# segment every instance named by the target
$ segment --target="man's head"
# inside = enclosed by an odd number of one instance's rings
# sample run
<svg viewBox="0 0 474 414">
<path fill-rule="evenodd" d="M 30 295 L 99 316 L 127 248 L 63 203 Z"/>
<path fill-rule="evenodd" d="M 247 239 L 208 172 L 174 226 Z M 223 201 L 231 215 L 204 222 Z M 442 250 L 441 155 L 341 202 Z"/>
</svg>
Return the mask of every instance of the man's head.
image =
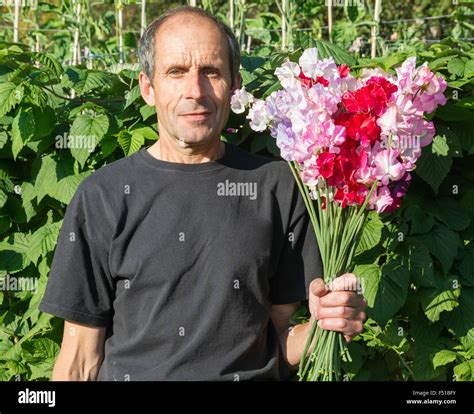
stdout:
<svg viewBox="0 0 474 414">
<path fill-rule="evenodd" d="M 230 98 L 233 92 L 240 84 L 239 70 L 240 62 L 240 52 L 235 38 L 230 29 L 211 15 L 200 9 L 186 6 L 170 10 L 149 25 L 140 41 L 139 57 L 143 72 L 140 75 L 140 85 L 142 94 L 147 104 L 157 107 L 160 136 L 178 140 L 186 144 L 217 140 L 228 118 Z"/>
</svg>

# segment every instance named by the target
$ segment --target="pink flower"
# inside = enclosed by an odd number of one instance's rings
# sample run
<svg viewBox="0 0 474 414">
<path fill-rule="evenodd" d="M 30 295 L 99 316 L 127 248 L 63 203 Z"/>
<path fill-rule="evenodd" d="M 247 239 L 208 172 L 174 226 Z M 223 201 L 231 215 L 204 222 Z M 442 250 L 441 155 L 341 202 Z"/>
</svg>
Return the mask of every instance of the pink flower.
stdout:
<svg viewBox="0 0 474 414">
<path fill-rule="evenodd" d="M 403 164 L 398 161 L 399 151 L 392 149 L 387 149 L 378 153 L 375 157 L 375 162 L 374 160 L 375 168 L 375 177 L 380 180 L 383 185 L 387 185 L 390 181 L 399 180 L 403 175 L 405 171 Z"/>
</svg>

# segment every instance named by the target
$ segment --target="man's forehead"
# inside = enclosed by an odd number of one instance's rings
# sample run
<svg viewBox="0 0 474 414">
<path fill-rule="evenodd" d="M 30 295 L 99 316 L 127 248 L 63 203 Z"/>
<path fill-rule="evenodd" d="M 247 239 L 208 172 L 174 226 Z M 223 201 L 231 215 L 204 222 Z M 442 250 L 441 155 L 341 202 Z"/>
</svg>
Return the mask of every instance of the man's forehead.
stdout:
<svg viewBox="0 0 474 414">
<path fill-rule="evenodd" d="M 206 64 L 219 64 L 225 62 L 226 56 L 226 50 L 220 43 L 206 42 L 196 39 L 189 39 L 184 41 L 180 41 L 175 38 L 174 41 L 157 48 L 156 53 L 158 64 L 169 66 L 171 64 L 183 64 L 192 61 L 197 61 Z"/>
</svg>

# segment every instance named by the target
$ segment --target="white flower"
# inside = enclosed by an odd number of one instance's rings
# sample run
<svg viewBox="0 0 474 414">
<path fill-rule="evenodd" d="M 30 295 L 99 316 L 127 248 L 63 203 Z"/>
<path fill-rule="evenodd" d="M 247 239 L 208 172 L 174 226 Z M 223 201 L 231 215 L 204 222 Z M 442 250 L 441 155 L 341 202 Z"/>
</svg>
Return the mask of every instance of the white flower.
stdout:
<svg viewBox="0 0 474 414">
<path fill-rule="evenodd" d="M 254 98 L 252 94 L 248 93 L 243 86 L 242 89 L 237 89 L 231 98 L 231 108 L 234 113 L 238 114 L 243 113 L 248 105 L 254 102 Z"/>
<path fill-rule="evenodd" d="M 282 86 L 286 89 L 293 86 L 297 82 L 295 78 L 299 77 L 300 69 L 298 64 L 294 62 L 286 61 L 280 67 L 275 70 L 275 74 L 279 79 Z"/>
<path fill-rule="evenodd" d="M 299 65 L 300 65 L 305 76 L 312 78 L 316 78 L 315 74 L 318 68 L 318 52 L 317 48 L 309 48 L 304 51 L 299 60 Z"/>
<path fill-rule="evenodd" d="M 267 126 L 271 119 L 270 115 L 267 110 L 265 101 L 261 100 L 256 100 L 252 106 L 247 117 L 250 121 L 249 125 L 250 125 L 251 129 L 258 132 L 264 131 L 267 127 Z"/>
</svg>

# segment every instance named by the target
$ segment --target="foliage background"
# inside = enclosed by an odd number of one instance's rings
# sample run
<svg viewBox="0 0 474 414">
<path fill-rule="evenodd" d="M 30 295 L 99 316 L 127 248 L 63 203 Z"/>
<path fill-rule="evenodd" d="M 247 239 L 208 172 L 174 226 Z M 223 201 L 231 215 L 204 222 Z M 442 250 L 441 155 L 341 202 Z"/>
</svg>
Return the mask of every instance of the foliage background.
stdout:
<svg viewBox="0 0 474 414">
<path fill-rule="evenodd" d="M 363 2 L 363 7 L 334 7 L 333 44 L 323 41 L 328 38 L 326 7 L 322 1 L 289 1 L 285 16 L 275 1 L 246 2 L 235 0 L 236 18 L 235 30 L 243 48 L 242 77 L 247 90 L 262 98 L 279 86 L 272 72 L 287 57 L 296 60 L 304 47 L 318 47 L 322 56 L 332 56 L 340 63 L 349 64 L 355 74 L 364 67 L 378 66 L 390 71 L 408 56 L 416 54 L 419 62 L 428 61 L 431 69 L 447 77 L 449 103 L 432 115 L 438 132 L 432 144 L 424 149 L 403 207 L 394 214 L 370 217 L 356 259 L 356 272 L 363 278 L 370 313 L 365 332 L 349 345 L 354 362 L 345 366 L 347 380 L 474 380 L 474 169 L 473 104 L 474 54 L 470 37 L 472 8 L 469 4 L 447 1 L 384 2 L 377 38 L 377 59 L 369 59 L 369 36 L 373 21 L 373 1 Z M 20 43 L 12 44 L 11 9 L 3 7 L 0 36 L 0 283 L 0 379 L 6 381 L 48 379 L 62 338 L 63 321 L 36 309 L 43 294 L 65 208 L 81 180 L 101 166 L 128 155 L 158 139 L 156 112 L 144 104 L 137 86 L 138 71 L 135 50 L 140 29 L 139 4 L 122 4 L 127 28 L 124 33 L 125 63 L 118 63 L 117 2 L 83 2 L 84 19 L 80 21 L 80 40 L 85 59 L 81 65 L 71 65 L 72 29 L 77 26 L 71 1 L 53 1 L 22 10 Z M 267 134 L 257 134 L 250 130 L 243 115 L 232 114 L 222 138 L 255 153 L 279 156 L 273 139 Z M 58 137 L 89 135 L 95 137 L 94 148 L 57 148 Z M 229 1 L 210 1 L 199 4 L 228 22 Z M 147 21 L 175 3 L 156 2 L 148 6 Z M 287 49 L 281 50 L 281 18 L 287 19 Z M 11 287 L 12 280 L 33 283 L 37 289 Z M 294 317 L 297 322 L 306 320 L 304 307 Z"/>
</svg>

